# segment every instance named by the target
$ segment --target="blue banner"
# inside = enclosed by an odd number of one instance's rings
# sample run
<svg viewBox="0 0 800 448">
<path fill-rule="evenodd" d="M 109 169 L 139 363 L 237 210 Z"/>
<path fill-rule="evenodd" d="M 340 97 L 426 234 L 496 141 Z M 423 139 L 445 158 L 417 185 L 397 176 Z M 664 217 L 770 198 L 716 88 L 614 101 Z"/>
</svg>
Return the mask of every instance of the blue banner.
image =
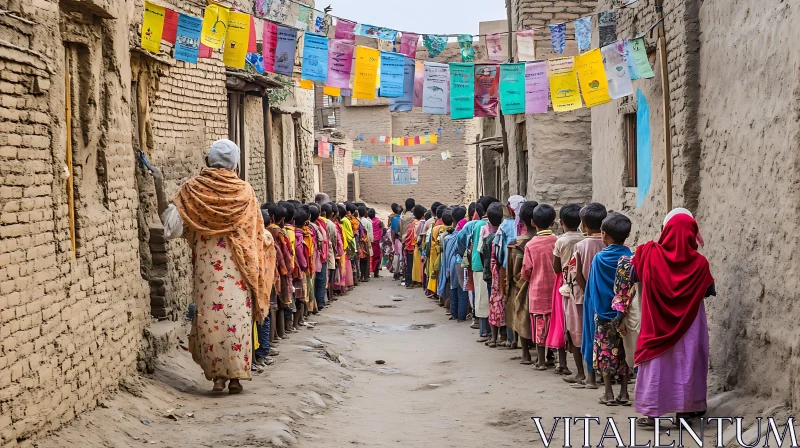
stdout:
<svg viewBox="0 0 800 448">
<path fill-rule="evenodd" d="M 404 76 L 405 56 L 399 53 L 385 52 L 381 52 L 380 71 L 380 90 L 379 92 L 381 97 L 395 98 L 404 96 Z"/>
<path fill-rule="evenodd" d="M 307 80 L 315 81 L 324 83 L 327 79 L 328 65 L 328 38 L 317 36 L 306 32 L 304 40 L 304 44 L 302 60 L 302 67 L 301 78 Z"/>
<path fill-rule="evenodd" d="M 196 65 L 198 59 L 200 43 L 200 37 L 202 29 L 202 18 L 181 14 L 179 14 L 174 51 L 173 55 L 175 59 L 191 63 Z"/>
<path fill-rule="evenodd" d="M 403 97 L 393 98 L 390 101 L 390 111 L 397 112 L 405 112 L 413 110 L 414 94 L 415 64 L 415 60 L 410 58 L 405 58 L 404 70 Z"/>
<path fill-rule="evenodd" d="M 289 76 L 293 75 L 296 46 L 297 31 L 289 27 L 277 26 L 278 36 L 276 48 L 274 69 L 275 73 Z"/>
</svg>

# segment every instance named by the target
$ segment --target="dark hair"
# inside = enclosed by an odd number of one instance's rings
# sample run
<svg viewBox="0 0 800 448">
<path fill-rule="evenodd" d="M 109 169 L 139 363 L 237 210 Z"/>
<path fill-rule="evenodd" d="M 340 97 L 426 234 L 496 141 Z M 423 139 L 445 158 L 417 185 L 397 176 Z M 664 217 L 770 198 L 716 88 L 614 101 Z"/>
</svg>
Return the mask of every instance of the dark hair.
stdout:
<svg viewBox="0 0 800 448">
<path fill-rule="evenodd" d="M 299 227 L 304 226 L 309 219 L 309 212 L 303 208 L 296 209 L 296 211 L 294 216 L 295 226 Z"/>
<path fill-rule="evenodd" d="M 533 221 L 534 211 L 537 207 L 539 205 L 537 201 L 525 201 L 520 208 L 520 220 L 527 226 L 534 226 Z"/>
<path fill-rule="evenodd" d="M 392 203 L 390 207 L 392 212 L 396 212 L 397 207 L 399 207 L 399 204 L 395 203 Z"/>
<path fill-rule="evenodd" d="M 431 219 L 432 215 L 431 210 L 427 210 L 425 213 L 424 218 L 426 221 L 430 219 Z"/>
<path fill-rule="evenodd" d="M 285 210 L 284 218 L 286 223 L 292 222 L 296 213 L 296 209 L 294 205 L 290 202 L 286 201 L 283 201 L 278 204 Z"/>
<path fill-rule="evenodd" d="M 272 222 L 276 224 L 280 221 L 286 217 L 286 213 L 285 209 L 281 206 L 277 204 L 271 203 L 267 203 L 269 204 L 265 204 Z"/>
<path fill-rule="evenodd" d="M 423 218 L 426 211 L 426 209 L 421 205 L 417 205 L 413 208 L 413 212 L 415 219 L 421 219 Z"/>
<path fill-rule="evenodd" d="M 578 228 L 581 222 L 581 208 L 578 204 L 570 203 L 564 205 L 560 210 L 559 216 L 561 221 L 566 228 L 570 230 L 574 230 Z"/>
<path fill-rule="evenodd" d="M 503 211 L 504 205 L 499 202 L 493 202 L 489 207 L 487 213 L 488 219 L 490 224 L 494 226 L 498 226 L 502 223 L 503 219 Z"/>
<path fill-rule="evenodd" d="M 323 203 L 321 207 L 321 212 L 324 213 L 326 217 L 330 217 L 332 213 L 332 207 L 331 203 Z"/>
<path fill-rule="evenodd" d="M 446 207 L 444 211 L 442 216 L 442 220 L 444 224 L 444 225 L 449 226 L 453 225 L 454 222 L 453 209 Z"/>
<path fill-rule="evenodd" d="M 260 209 L 264 223 L 265 229 L 270 222 L 270 217 L 268 212 L 267 209 L 263 208 Z"/>
<path fill-rule="evenodd" d="M 556 218 L 556 214 L 555 209 L 551 206 L 547 204 L 540 204 L 534 209 L 533 213 L 532 220 L 534 224 L 539 229 L 546 229 L 550 227 L 554 222 Z"/>
<path fill-rule="evenodd" d="M 406 209 L 407 211 L 411 211 L 415 208 L 416 204 L 415 200 L 412 198 L 408 198 L 405 202 Z"/>
<path fill-rule="evenodd" d="M 482 196 L 478 201 L 478 203 L 482 205 L 484 209 L 484 210 L 488 211 L 489 206 L 494 203 L 496 202 L 500 202 L 498 199 L 490 196 Z"/>
<path fill-rule="evenodd" d="M 349 202 L 345 202 L 345 206 L 346 210 L 352 214 L 357 213 L 357 207 L 353 204 Z"/>
<path fill-rule="evenodd" d="M 431 209 L 432 214 L 435 214 L 437 209 L 443 205 L 441 202 L 437 201 L 435 201 L 431 206 L 430 211 Z"/>
<path fill-rule="evenodd" d="M 606 207 L 600 203 L 592 202 L 583 207 L 580 212 L 580 218 L 587 230 L 597 230 L 601 228 L 603 221 L 607 216 Z"/>
<path fill-rule="evenodd" d="M 370 219 L 375 218 L 376 214 L 376 212 L 374 208 L 369 208 L 367 214 Z"/>
<path fill-rule="evenodd" d="M 630 234 L 632 226 L 631 220 L 626 216 L 620 213 L 612 212 L 602 223 L 601 228 L 604 233 L 613 239 L 616 244 L 623 244 Z"/>
<path fill-rule="evenodd" d="M 461 206 L 457 206 L 453 211 L 453 218 L 455 223 L 459 222 L 466 217 L 467 211 L 466 207 Z"/>
<path fill-rule="evenodd" d="M 327 195 L 324 193 L 318 193 L 315 197 L 315 203 L 319 204 L 321 202 L 326 199 Z"/>
<path fill-rule="evenodd" d="M 307 207 L 309 208 L 310 217 L 310 221 L 312 222 L 316 222 L 320 215 L 320 208 L 315 204 L 311 204 Z"/>
<path fill-rule="evenodd" d="M 479 218 L 483 218 L 485 215 L 485 210 L 483 206 L 479 203 L 477 203 L 475 207 L 475 213 L 477 213 L 479 217 Z"/>
<path fill-rule="evenodd" d="M 449 208 L 445 207 L 447 206 L 441 205 L 437 208 L 436 213 L 436 215 L 437 219 L 441 219 L 443 216 L 444 212 Z"/>
<path fill-rule="evenodd" d="M 365 217 L 367 214 L 367 210 L 365 206 L 361 205 L 362 206 L 358 206 L 358 213 L 360 217 Z"/>
<path fill-rule="evenodd" d="M 468 211 L 467 213 L 468 219 L 472 219 L 473 216 L 477 207 L 477 202 L 471 202 L 468 207 Z"/>
<path fill-rule="evenodd" d="M 347 211 L 344 205 L 340 204 L 338 206 L 337 204 L 337 209 L 339 218 L 343 218 L 347 213 Z"/>
<path fill-rule="evenodd" d="M 296 206 L 302 205 L 301 202 L 300 202 L 295 199 L 291 199 L 287 201 L 291 203 L 295 206 L 296 209 L 298 207 Z"/>
</svg>

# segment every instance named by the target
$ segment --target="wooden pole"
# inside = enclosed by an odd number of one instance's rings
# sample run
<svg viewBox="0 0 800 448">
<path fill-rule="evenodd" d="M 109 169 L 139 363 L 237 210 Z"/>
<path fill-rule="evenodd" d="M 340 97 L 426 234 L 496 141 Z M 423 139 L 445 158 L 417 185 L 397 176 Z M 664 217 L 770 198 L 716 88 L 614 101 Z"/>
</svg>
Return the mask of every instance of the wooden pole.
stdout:
<svg viewBox="0 0 800 448">
<path fill-rule="evenodd" d="M 658 50 L 660 63 L 663 109 L 664 116 L 663 123 L 665 138 L 664 155 L 665 153 L 665 188 L 666 212 L 669 213 L 673 209 L 672 194 L 672 158 L 671 125 L 670 120 L 671 106 L 668 65 L 665 30 L 663 16 L 663 0 L 655 0 L 658 23 Z"/>
<path fill-rule="evenodd" d="M 272 151 L 272 120 L 269 101 L 266 96 L 262 98 L 262 108 L 263 114 L 265 146 L 264 147 L 264 157 L 266 180 L 266 198 L 268 202 L 274 202 L 275 200 L 273 189 L 273 178 L 274 174 L 273 170 Z"/>
<path fill-rule="evenodd" d="M 66 154 L 65 161 L 69 174 L 67 181 L 67 190 L 68 210 L 70 237 L 72 260 L 76 261 L 76 241 L 74 191 L 74 184 L 73 180 L 74 176 L 72 158 L 72 139 L 71 106 L 71 78 L 70 73 L 71 65 L 70 48 L 67 46 L 65 54 L 65 114 L 66 136 Z"/>
</svg>

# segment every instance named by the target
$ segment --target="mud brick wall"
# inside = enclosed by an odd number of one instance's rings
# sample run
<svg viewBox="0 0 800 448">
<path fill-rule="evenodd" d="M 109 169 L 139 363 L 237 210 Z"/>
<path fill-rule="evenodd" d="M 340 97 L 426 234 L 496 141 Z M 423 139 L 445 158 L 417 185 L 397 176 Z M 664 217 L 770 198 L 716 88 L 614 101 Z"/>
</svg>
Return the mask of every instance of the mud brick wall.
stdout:
<svg viewBox="0 0 800 448">
<path fill-rule="evenodd" d="M 797 350 L 796 314 L 784 305 L 791 302 L 798 285 L 798 267 L 792 256 L 798 251 L 798 237 L 789 224 L 798 222 L 798 135 L 796 123 L 800 81 L 796 69 L 798 62 L 793 42 L 798 38 L 798 10 L 778 1 L 740 1 L 734 9 L 712 2 L 665 0 L 671 126 L 673 178 L 673 206 L 685 206 L 694 212 L 707 243 L 702 251 L 708 257 L 716 281 L 718 296 L 706 300 L 711 340 L 712 388 L 739 389 L 783 401 L 797 409 L 800 389 L 795 378 L 800 364 L 792 354 Z M 634 223 L 633 245 L 658 237 L 665 212 L 664 170 L 665 166 L 661 73 L 655 49 L 656 40 L 647 35 L 648 53 L 656 75 L 655 79 L 634 81 L 634 88 L 643 91 L 650 108 L 652 184 L 641 208 L 636 206 L 636 189 L 624 188 L 625 145 L 621 114 L 637 111 L 634 99 L 622 100 L 592 110 L 595 199 L 630 215 Z M 653 0 L 641 1 L 620 13 L 618 27 L 620 35 L 629 36 L 644 32 L 655 20 Z M 768 50 L 752 36 L 768 29 Z M 765 75 L 780 82 L 763 83 Z"/>
<path fill-rule="evenodd" d="M 149 318 L 147 286 L 140 275 L 136 213 L 138 197 L 135 187 L 131 135 L 127 17 L 117 21 L 102 19 L 93 14 L 73 14 L 61 10 L 57 1 L 42 0 L 27 2 L 0 0 L 0 9 L 13 11 L 0 18 L 0 215 L 0 446 L 31 446 L 36 435 L 55 429 L 81 412 L 94 408 L 102 397 L 116 388 L 120 379 L 136 370 L 139 341 Z M 74 261 L 70 241 L 65 166 L 66 143 L 65 52 L 84 62 L 74 84 L 72 131 L 80 145 L 74 148 L 77 244 Z M 102 15 L 128 10 L 121 2 L 111 1 L 94 9 Z"/>
</svg>

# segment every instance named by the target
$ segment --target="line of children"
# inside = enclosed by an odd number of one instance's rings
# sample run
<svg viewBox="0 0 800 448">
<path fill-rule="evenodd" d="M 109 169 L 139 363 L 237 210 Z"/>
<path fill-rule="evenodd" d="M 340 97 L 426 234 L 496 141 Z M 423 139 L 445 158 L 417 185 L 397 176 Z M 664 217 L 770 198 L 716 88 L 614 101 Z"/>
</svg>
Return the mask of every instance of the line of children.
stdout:
<svg viewBox="0 0 800 448">
<path fill-rule="evenodd" d="M 363 204 L 358 205 L 347 203 L 337 205 L 328 201 L 327 195 L 319 194 L 315 203 L 303 204 L 294 200 L 263 204 L 261 210 L 266 228 L 274 240 L 276 248 L 275 283 L 271 298 L 269 315 L 258 328 L 253 370 L 262 372 L 278 353 L 273 347 L 292 333 L 306 327 L 312 328 L 316 324 L 308 320 L 309 315 L 316 314 L 358 284 L 358 280 L 367 281 L 371 270 L 373 242 L 383 239 L 383 223 L 374 224 L 367 214 L 374 216 L 374 210 L 367 210 Z M 355 218 L 356 213 L 364 219 Z"/>
<path fill-rule="evenodd" d="M 448 309 L 451 321 L 463 322 L 471 313 L 474 328 L 479 330 L 479 341 L 492 348 L 522 349 L 522 363 L 543 371 L 551 367 L 575 388 L 597 388 L 595 372 L 602 377 L 605 392 L 600 401 L 607 405 L 629 404 L 627 383 L 633 371 L 626 360 L 624 337 L 627 333 L 621 328 L 619 297 L 615 298 L 614 284 L 620 259 L 630 261 L 631 251 L 624 244 L 631 230 L 631 220 L 618 213 L 608 213 L 602 204 L 591 203 L 582 208 L 576 204 L 565 204 L 559 212 L 560 236 L 554 234 L 557 212 L 552 206 L 513 195 L 505 205 L 494 198 L 482 198 L 468 208 L 433 204 L 431 219 L 422 222 L 425 211 L 420 205 L 412 207 L 411 219 L 398 216 L 390 217 L 390 227 L 395 226 L 397 217 L 406 233 L 403 238 L 407 287 L 416 287 L 418 280 L 418 264 L 424 265 L 426 294 Z M 572 353 L 576 368 L 574 376 L 567 364 L 567 353 Z M 616 397 L 611 386 L 615 378 L 620 379 L 621 391 Z M 415 257 L 415 250 L 421 251 L 423 258 Z"/>
</svg>

